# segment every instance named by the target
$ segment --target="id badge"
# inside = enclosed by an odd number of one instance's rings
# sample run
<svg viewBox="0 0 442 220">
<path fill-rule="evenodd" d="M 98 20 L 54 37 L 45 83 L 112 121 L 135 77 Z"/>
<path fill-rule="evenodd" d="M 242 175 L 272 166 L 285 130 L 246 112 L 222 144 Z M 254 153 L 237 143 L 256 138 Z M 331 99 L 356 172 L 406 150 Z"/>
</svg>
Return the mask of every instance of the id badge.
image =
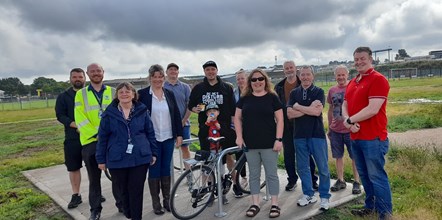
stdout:
<svg viewBox="0 0 442 220">
<path fill-rule="evenodd" d="M 129 143 L 127 148 L 126 153 L 131 154 L 132 154 L 133 146 L 133 144 Z"/>
<path fill-rule="evenodd" d="M 102 113 L 104 112 L 100 109 L 98 113 L 98 117 L 101 119 L 102 117 Z"/>
</svg>

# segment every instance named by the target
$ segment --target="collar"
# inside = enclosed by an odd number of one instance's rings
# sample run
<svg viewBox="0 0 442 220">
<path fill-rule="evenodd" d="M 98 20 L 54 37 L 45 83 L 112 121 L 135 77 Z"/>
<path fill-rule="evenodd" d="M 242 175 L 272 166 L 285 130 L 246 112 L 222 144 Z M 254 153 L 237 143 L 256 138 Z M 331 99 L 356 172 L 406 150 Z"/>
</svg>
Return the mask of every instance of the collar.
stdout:
<svg viewBox="0 0 442 220">
<path fill-rule="evenodd" d="M 90 83 L 87 88 L 87 90 L 91 91 L 94 90 L 94 89 Z M 100 90 L 100 91 L 104 91 L 106 88 L 106 87 L 103 83 L 102 86 Z"/>
<path fill-rule="evenodd" d="M 181 83 L 178 79 L 175 84 L 173 84 L 166 80 L 165 83 L 166 84 L 172 86 L 177 86 Z"/>
<path fill-rule="evenodd" d="M 149 86 L 149 94 L 157 98 L 159 97 L 156 97 L 153 91 L 151 86 Z M 162 98 L 165 98 L 165 94 L 164 89 L 162 89 L 163 91 Z"/>
<path fill-rule="evenodd" d="M 357 76 L 356 74 L 355 81 L 357 83 L 359 83 L 362 79 L 364 76 L 368 76 L 374 72 L 375 71 L 374 68 L 371 68 L 369 69 L 364 73 L 361 74 L 360 72 Z"/>
</svg>

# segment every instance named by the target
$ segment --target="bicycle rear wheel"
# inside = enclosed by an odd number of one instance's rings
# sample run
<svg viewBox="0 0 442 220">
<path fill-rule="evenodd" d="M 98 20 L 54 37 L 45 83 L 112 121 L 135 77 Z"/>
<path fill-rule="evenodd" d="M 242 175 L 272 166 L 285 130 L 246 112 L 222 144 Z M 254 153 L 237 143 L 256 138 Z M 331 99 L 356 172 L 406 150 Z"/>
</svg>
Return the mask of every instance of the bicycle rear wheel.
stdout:
<svg viewBox="0 0 442 220">
<path fill-rule="evenodd" d="M 245 171 L 246 174 L 249 174 L 249 171 L 247 161 L 245 156 L 244 156 L 237 162 L 238 164 L 239 169 L 237 169 L 237 171 L 235 175 L 235 183 L 238 187 L 241 192 L 248 194 L 250 194 L 250 193 L 249 180 L 248 182 L 247 178 L 245 182 L 243 177 L 241 177 L 241 173 Z M 264 188 L 266 186 L 265 177 L 264 175 L 261 175 L 261 180 L 260 189 Z"/>
<path fill-rule="evenodd" d="M 171 211 L 174 216 L 179 219 L 192 219 L 202 212 L 214 198 L 215 186 L 215 175 L 213 170 L 209 166 L 203 165 L 197 165 L 186 171 L 178 178 L 173 187 L 171 193 Z"/>
</svg>

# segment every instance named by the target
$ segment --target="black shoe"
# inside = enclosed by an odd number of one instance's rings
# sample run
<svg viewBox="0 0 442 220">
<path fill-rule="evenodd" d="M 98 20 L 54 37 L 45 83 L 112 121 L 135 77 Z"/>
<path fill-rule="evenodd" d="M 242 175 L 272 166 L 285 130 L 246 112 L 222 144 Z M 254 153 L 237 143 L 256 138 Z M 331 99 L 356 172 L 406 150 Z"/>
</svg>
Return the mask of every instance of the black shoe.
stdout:
<svg viewBox="0 0 442 220">
<path fill-rule="evenodd" d="M 319 187 L 319 186 L 317 182 L 313 182 L 312 188 L 313 186 L 314 191 L 318 191 Z"/>
<path fill-rule="evenodd" d="M 118 211 L 119 213 L 123 213 L 124 211 L 125 210 L 121 207 L 119 207 L 117 206 Z"/>
<path fill-rule="evenodd" d="M 89 219 L 90 220 L 99 220 L 101 215 L 101 211 L 93 211 L 92 210 L 91 215 Z"/>
<path fill-rule="evenodd" d="M 353 215 L 363 217 L 368 216 L 374 214 L 374 210 L 373 209 L 363 208 L 361 209 L 357 209 L 351 210 L 351 212 Z"/>
<path fill-rule="evenodd" d="M 361 187 L 359 182 L 355 181 L 353 183 L 352 194 L 360 194 L 361 192 Z"/>
<path fill-rule="evenodd" d="M 296 187 L 297 186 L 296 182 L 288 182 L 288 183 L 285 188 L 286 191 L 293 191 Z"/>
<path fill-rule="evenodd" d="M 68 209 L 70 209 L 78 207 L 78 205 L 82 203 L 82 200 L 81 195 L 77 194 L 73 194 L 71 198 L 71 200 L 69 204 L 68 205 Z"/>
<path fill-rule="evenodd" d="M 235 198 L 240 198 L 244 196 L 244 195 L 236 184 L 232 186 L 233 190 L 233 193 Z"/>
<path fill-rule="evenodd" d="M 335 183 L 330 189 L 332 192 L 336 192 L 342 189 L 345 189 L 347 185 L 346 184 L 345 182 L 338 179 Z"/>
<path fill-rule="evenodd" d="M 101 200 L 100 198 L 101 203 L 106 201 L 105 197 L 103 196 L 101 196 Z"/>
</svg>

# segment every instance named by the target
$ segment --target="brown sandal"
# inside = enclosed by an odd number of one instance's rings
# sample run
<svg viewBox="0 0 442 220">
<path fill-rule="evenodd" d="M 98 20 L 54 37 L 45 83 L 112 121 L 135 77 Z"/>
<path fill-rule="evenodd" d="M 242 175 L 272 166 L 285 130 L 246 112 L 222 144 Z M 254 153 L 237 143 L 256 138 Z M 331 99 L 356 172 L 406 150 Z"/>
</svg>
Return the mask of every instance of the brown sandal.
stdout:
<svg viewBox="0 0 442 220">
<path fill-rule="evenodd" d="M 277 205 L 272 205 L 270 210 L 269 217 L 271 218 L 275 218 L 280 216 L 280 207 L 276 206 Z"/>
<path fill-rule="evenodd" d="M 251 205 L 247 211 L 246 212 L 246 216 L 250 217 L 254 217 L 255 216 L 259 213 L 260 209 L 257 205 Z"/>
</svg>

